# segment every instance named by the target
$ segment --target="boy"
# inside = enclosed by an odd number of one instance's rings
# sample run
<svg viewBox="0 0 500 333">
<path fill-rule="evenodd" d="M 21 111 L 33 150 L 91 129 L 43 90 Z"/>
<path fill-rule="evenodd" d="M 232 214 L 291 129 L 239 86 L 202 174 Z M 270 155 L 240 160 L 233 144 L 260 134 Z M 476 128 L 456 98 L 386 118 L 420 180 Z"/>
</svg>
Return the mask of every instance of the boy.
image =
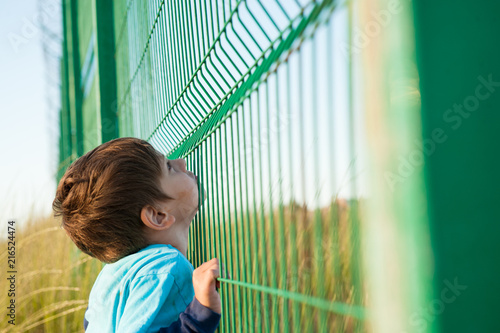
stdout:
<svg viewBox="0 0 500 333">
<path fill-rule="evenodd" d="M 103 144 L 78 159 L 69 167 L 58 186 L 53 206 L 56 216 L 62 216 L 62 227 L 79 249 L 107 264 L 103 268 L 95 282 L 89 297 L 89 305 L 85 314 L 84 325 L 87 332 L 213 332 L 217 328 L 221 311 L 221 303 L 218 291 L 219 262 L 215 258 L 205 263 L 195 270 L 186 258 L 189 226 L 198 209 L 198 194 L 197 177 L 186 169 L 185 160 L 167 160 L 146 141 L 134 138 L 119 138 Z"/>
</svg>

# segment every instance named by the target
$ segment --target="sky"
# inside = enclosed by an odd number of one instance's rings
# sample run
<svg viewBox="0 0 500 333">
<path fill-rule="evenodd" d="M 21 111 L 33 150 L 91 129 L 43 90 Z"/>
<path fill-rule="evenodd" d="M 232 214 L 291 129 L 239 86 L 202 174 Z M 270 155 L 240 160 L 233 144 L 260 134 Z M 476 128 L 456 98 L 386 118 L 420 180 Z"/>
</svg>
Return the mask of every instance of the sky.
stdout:
<svg viewBox="0 0 500 333">
<path fill-rule="evenodd" d="M 15 219 L 18 227 L 22 228 L 30 216 L 39 217 L 48 216 L 51 212 L 51 204 L 55 191 L 55 171 L 57 155 L 54 138 L 56 138 L 57 132 L 55 111 L 49 109 L 47 99 L 49 87 L 46 78 L 46 68 L 42 50 L 42 31 L 31 24 L 37 21 L 38 5 L 39 0 L 27 0 L 23 1 L 0 1 L 0 150 L 1 154 L 0 173 L 0 225 L 7 225 L 8 219 Z M 0 228 L 0 235 L 6 235 L 6 228 Z"/>
</svg>

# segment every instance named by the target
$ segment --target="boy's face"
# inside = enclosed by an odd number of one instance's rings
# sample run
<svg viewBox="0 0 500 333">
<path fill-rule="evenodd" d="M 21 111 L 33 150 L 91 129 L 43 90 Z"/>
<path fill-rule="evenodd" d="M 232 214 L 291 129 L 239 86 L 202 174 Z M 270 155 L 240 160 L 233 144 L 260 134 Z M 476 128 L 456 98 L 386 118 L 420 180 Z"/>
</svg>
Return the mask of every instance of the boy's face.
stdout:
<svg viewBox="0 0 500 333">
<path fill-rule="evenodd" d="M 174 215 L 177 221 L 185 221 L 190 222 L 198 210 L 198 192 L 197 177 L 191 172 L 186 170 L 186 162 L 182 159 L 171 160 L 165 159 L 165 162 L 163 166 L 163 173 L 161 179 L 161 186 L 165 194 L 169 196 L 171 199 L 167 201 L 166 206 L 170 213 Z"/>
</svg>

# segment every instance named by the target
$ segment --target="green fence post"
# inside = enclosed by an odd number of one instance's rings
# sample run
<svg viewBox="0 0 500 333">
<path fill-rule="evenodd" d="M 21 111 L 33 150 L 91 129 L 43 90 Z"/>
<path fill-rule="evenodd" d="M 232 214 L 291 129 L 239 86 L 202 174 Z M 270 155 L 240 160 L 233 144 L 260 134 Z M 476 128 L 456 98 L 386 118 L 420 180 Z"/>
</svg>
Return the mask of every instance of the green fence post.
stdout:
<svg viewBox="0 0 500 333">
<path fill-rule="evenodd" d="M 423 123 L 424 150 L 426 158 L 426 184 L 430 210 L 431 233 L 435 264 L 434 283 L 434 300 L 426 309 L 432 319 L 438 321 L 442 332 L 500 332 L 500 322 L 497 317 L 500 292 L 498 257 L 500 253 L 500 225 L 497 209 L 499 200 L 500 166 L 499 148 L 500 136 L 500 49 L 498 42 L 500 2 L 484 0 L 474 1 L 432 1 L 424 0 L 414 2 Z"/>
<path fill-rule="evenodd" d="M 78 4 L 76 0 L 68 0 L 69 6 L 66 6 L 66 10 L 69 10 L 66 16 L 69 20 L 67 27 L 68 31 L 67 35 L 68 39 L 67 44 L 67 57 L 69 77 L 68 85 L 69 87 L 69 92 L 71 128 L 72 153 L 74 157 L 77 157 L 83 155 L 83 133 L 82 110 L 82 91 L 80 83 L 80 64 L 78 18 Z"/>
<path fill-rule="evenodd" d="M 63 35 L 61 67 L 61 109 L 59 115 L 60 136 L 59 139 L 59 161 L 58 168 L 56 172 L 58 181 L 61 178 L 65 167 L 65 161 L 72 155 L 71 138 L 71 126 L 69 112 L 70 114 L 69 86 L 68 84 L 69 80 L 68 57 L 68 21 L 66 1 L 61 1 L 62 11 Z"/>
<path fill-rule="evenodd" d="M 101 139 L 103 143 L 118 137 L 118 125 L 116 112 L 118 103 L 117 99 L 116 76 L 116 70 L 114 34 L 113 5 L 113 1 L 108 1 L 96 0 L 93 2 L 94 8 L 94 13 L 93 17 L 96 34 L 97 73 L 96 78 L 98 86 L 97 101 L 98 105 L 97 110 L 100 115 L 101 133 Z"/>
</svg>

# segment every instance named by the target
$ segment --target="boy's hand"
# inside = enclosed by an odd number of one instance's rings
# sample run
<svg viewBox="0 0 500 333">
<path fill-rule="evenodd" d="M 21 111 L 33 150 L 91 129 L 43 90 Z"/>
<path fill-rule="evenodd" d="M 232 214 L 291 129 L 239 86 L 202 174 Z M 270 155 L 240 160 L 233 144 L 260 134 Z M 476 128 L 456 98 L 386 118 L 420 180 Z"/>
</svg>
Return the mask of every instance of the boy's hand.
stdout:
<svg viewBox="0 0 500 333">
<path fill-rule="evenodd" d="M 193 285 L 196 299 L 203 305 L 209 308 L 215 312 L 221 315 L 221 301 L 219 293 L 217 291 L 216 287 L 219 288 L 219 282 L 216 280 L 219 276 L 219 260 L 216 258 L 204 263 L 193 271 Z"/>
</svg>

